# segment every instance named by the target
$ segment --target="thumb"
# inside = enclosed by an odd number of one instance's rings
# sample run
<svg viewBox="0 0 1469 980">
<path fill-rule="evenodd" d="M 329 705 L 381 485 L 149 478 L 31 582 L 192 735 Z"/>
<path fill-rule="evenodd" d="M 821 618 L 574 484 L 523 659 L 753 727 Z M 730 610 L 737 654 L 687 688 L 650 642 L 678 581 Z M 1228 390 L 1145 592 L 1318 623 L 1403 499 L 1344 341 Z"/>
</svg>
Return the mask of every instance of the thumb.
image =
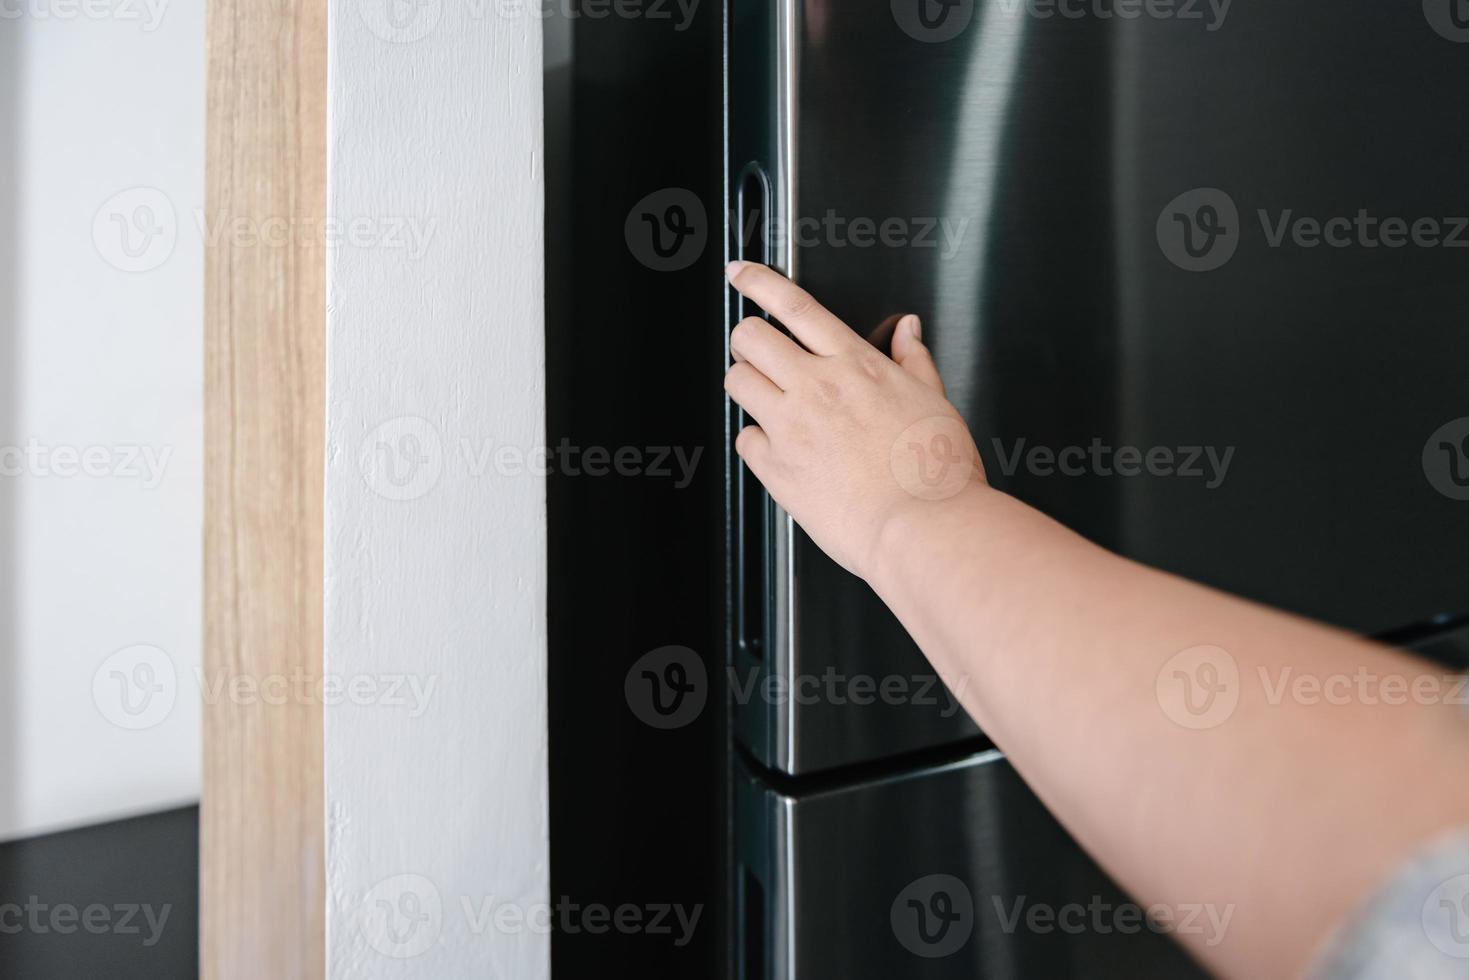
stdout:
<svg viewBox="0 0 1469 980">
<path fill-rule="evenodd" d="M 921 340 L 921 323 L 918 317 L 910 314 L 902 319 L 897 326 L 892 343 L 893 359 L 906 371 L 918 380 L 942 393 L 945 388 L 931 354 Z"/>
</svg>

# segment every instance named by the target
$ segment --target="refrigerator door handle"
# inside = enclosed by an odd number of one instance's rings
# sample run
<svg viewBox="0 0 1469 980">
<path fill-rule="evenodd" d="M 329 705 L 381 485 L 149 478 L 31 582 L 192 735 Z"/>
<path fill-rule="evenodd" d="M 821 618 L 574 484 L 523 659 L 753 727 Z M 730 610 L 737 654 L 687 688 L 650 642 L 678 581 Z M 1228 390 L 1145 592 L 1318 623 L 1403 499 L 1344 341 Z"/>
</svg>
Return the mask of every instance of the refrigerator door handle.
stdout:
<svg viewBox="0 0 1469 980">
<path fill-rule="evenodd" d="M 768 641 L 768 570 L 770 557 L 771 502 L 764 488 L 747 466 L 741 465 L 737 494 L 736 535 L 738 641 L 741 652 L 756 660 L 763 660 Z M 770 263 L 771 196 L 770 183 L 763 166 L 751 161 L 741 172 L 736 192 L 736 258 L 763 264 Z M 763 315 L 749 306 L 743 296 L 734 293 L 734 324 L 750 315 Z M 752 421 L 742 410 L 735 414 L 735 431 L 731 438 Z"/>
</svg>

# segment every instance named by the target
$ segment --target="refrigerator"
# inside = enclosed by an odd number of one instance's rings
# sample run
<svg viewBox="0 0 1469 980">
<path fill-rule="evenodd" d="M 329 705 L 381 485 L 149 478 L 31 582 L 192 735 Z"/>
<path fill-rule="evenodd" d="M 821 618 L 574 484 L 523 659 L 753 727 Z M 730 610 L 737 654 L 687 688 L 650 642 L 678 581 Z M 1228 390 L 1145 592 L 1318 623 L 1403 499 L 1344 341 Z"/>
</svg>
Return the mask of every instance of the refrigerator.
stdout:
<svg viewBox="0 0 1469 980">
<path fill-rule="evenodd" d="M 1118 553 L 1237 594 L 1462 664 L 1469 607 L 1469 288 L 1469 186 L 1462 177 L 1469 143 L 1456 93 L 1469 60 L 1468 31 L 1453 4 L 1141 4 L 1036 0 L 732 0 L 723 26 L 725 257 L 764 261 L 785 272 L 880 348 L 901 314 L 918 313 L 952 400 L 971 427 L 992 483 Z M 963 713 L 903 629 L 866 586 L 831 562 L 769 498 L 728 446 L 746 419 L 725 406 L 725 472 L 730 970 L 740 980 L 855 978 L 1183 977 L 1202 974 L 1171 940 L 1154 929 L 1036 927 L 1026 910 L 1115 908 L 1129 901 L 1047 813 L 1001 753 Z M 752 309 L 726 291 L 724 334 Z"/>
</svg>

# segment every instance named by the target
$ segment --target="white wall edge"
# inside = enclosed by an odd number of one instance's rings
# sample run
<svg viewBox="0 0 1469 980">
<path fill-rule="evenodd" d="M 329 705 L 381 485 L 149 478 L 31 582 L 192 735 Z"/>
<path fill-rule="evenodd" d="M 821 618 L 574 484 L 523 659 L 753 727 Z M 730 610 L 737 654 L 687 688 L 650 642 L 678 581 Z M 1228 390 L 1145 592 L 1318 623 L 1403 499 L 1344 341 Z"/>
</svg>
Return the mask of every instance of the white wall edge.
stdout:
<svg viewBox="0 0 1469 980">
<path fill-rule="evenodd" d="M 492 3 L 330 0 L 327 229 L 343 237 L 328 253 L 327 444 L 325 530 L 325 673 L 345 693 L 325 703 L 327 975 L 333 979 L 502 977 L 532 980 L 550 975 L 546 651 L 546 483 L 531 457 L 544 442 L 544 307 L 541 20 L 532 10 L 510 17 Z"/>
</svg>

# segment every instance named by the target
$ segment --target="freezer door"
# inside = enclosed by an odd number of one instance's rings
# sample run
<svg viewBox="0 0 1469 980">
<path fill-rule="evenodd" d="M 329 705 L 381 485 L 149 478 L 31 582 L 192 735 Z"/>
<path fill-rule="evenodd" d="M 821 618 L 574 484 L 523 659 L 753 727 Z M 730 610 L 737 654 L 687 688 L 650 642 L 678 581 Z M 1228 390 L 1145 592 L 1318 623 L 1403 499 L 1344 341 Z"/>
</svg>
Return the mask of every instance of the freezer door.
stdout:
<svg viewBox="0 0 1469 980">
<path fill-rule="evenodd" d="M 1469 356 L 1469 291 L 1462 287 L 1469 217 L 1469 136 L 1458 101 L 1464 48 L 1445 37 L 1457 29 L 1419 4 L 1144 4 L 1138 17 L 1106 16 L 1114 5 L 920 0 L 839 4 L 822 0 L 735 0 L 731 36 L 730 173 L 755 163 L 770 180 L 768 255 L 859 331 L 881 345 L 898 314 L 919 312 L 951 396 L 972 427 L 992 482 L 1106 546 L 1147 563 L 1265 602 L 1370 634 L 1469 611 L 1469 410 L 1462 373 Z M 909 637 L 866 587 L 832 563 L 778 511 L 758 536 L 767 601 L 749 613 L 758 642 L 736 650 L 737 680 L 769 680 L 737 703 L 739 731 L 761 763 L 790 774 L 815 772 L 965 738 L 974 730 L 938 702 L 842 697 L 857 678 L 907 688 L 926 668 Z M 804 684 L 816 697 L 781 696 Z"/>
<path fill-rule="evenodd" d="M 1026 980 L 1042 977 L 1184 980 L 1205 975 L 1176 946 L 1162 922 L 1152 925 L 1061 829 L 997 753 L 984 753 L 920 771 L 802 796 L 787 796 L 743 772 L 736 792 L 740 861 L 737 869 L 739 980 L 888 980 L 895 977 L 965 980 Z M 1228 910 L 1199 908 L 1188 926 L 1227 932 Z"/>
</svg>

